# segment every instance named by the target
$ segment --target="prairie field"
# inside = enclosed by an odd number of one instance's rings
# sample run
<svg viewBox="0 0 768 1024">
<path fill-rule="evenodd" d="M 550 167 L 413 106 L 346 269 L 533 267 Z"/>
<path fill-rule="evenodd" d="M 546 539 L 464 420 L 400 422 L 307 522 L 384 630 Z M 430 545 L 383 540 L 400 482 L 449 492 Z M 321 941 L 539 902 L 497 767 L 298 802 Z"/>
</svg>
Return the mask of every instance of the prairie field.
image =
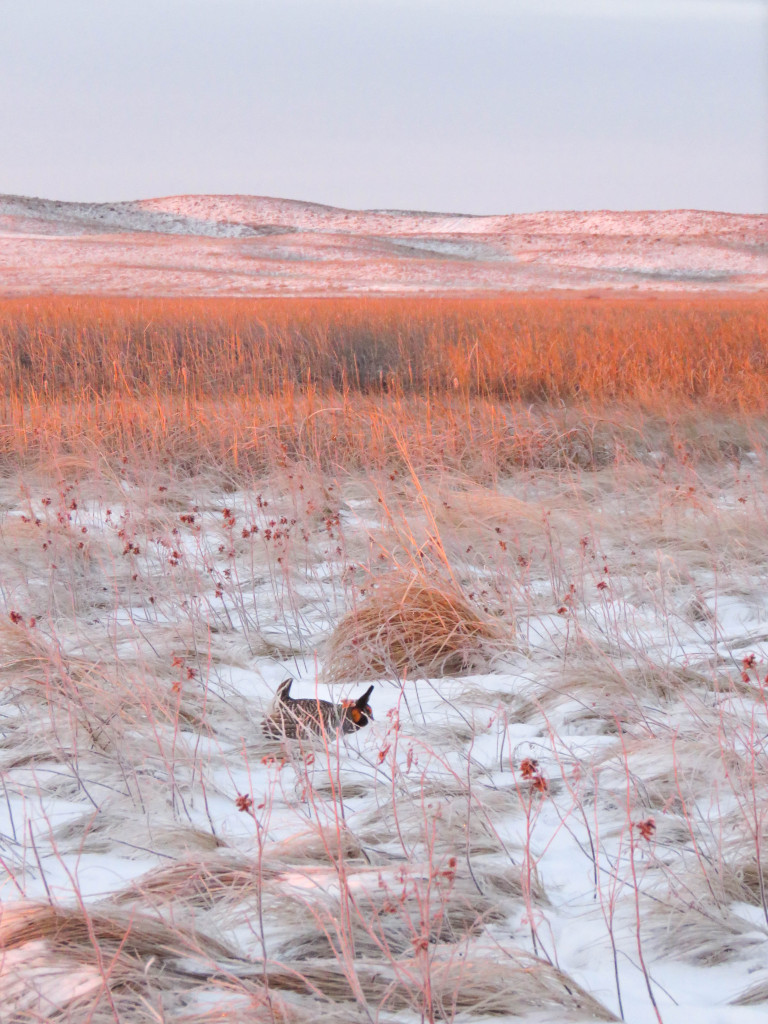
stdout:
<svg viewBox="0 0 768 1024">
<path fill-rule="evenodd" d="M 52 298 L 0 300 L 0 1022 L 372 1024 L 605 1021 L 740 1024 L 765 1020 L 768 992 L 768 297 L 612 297 L 593 296 L 438 299 L 167 300 Z M 266 736 L 261 727 L 285 678 L 294 697 L 344 702 L 372 687 L 373 722 L 355 732 Z"/>
<path fill-rule="evenodd" d="M 517 468 L 576 464 L 592 470 L 617 459 L 679 449 L 711 459 L 754 446 L 768 411 L 768 298 L 628 299 L 595 297 L 583 299 L 517 298 L 502 300 L 106 300 L 84 299 L 0 300 L 0 458 L 3 464 L 46 467 L 61 458 L 158 468 L 187 476 L 210 470 L 223 479 L 249 479 L 293 463 L 331 473 L 385 471 L 410 464 L 430 472 L 459 472 L 485 484 Z"/>
</svg>

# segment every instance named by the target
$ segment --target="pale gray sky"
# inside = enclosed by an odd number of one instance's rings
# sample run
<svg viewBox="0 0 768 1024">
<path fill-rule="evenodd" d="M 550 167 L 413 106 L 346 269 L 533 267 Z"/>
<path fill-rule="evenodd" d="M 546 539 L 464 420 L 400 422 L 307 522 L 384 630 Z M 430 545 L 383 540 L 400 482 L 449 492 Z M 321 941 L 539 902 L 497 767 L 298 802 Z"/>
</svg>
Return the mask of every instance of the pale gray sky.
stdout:
<svg viewBox="0 0 768 1024">
<path fill-rule="evenodd" d="M 763 0 L 125 0 L 0 0 L 0 191 L 65 199 L 113 200 L 183 193 L 244 193 L 304 199 L 351 207 L 386 207 L 471 212 L 517 212 L 547 209 L 632 209 L 688 207 L 750 212 L 768 212 L 768 4 Z"/>
</svg>

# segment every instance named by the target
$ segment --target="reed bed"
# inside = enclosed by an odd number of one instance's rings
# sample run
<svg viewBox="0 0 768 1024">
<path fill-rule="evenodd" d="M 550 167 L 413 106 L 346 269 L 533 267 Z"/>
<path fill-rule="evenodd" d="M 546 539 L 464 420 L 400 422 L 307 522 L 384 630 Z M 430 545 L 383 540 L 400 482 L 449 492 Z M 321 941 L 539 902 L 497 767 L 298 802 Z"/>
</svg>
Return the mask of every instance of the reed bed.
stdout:
<svg viewBox="0 0 768 1024">
<path fill-rule="evenodd" d="M 265 471 L 297 460 L 327 469 L 389 468 L 402 462 L 404 444 L 412 460 L 425 467 L 458 469 L 482 480 L 518 465 L 595 467 L 621 456 L 684 445 L 710 456 L 730 455 L 753 445 L 768 412 L 768 299 L 756 297 L 552 299 L 527 296 L 496 299 L 124 300 L 50 298 L 0 301 L 0 460 L 7 466 L 28 465 L 62 456 L 119 463 L 171 462 L 185 475 L 211 466 L 231 475 Z"/>
</svg>

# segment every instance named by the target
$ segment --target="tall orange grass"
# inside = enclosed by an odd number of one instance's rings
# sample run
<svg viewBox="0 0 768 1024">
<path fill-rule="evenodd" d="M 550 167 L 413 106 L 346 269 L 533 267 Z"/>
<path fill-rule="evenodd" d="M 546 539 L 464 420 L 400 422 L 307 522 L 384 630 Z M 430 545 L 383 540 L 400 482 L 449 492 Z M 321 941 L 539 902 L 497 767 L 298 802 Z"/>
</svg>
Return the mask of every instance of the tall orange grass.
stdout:
<svg viewBox="0 0 768 1024">
<path fill-rule="evenodd" d="M 756 427 L 768 413 L 768 299 L 757 297 L 567 299 L 527 296 L 491 299 L 129 300 L 69 298 L 0 301 L 0 457 L 6 465 L 68 455 L 170 460 L 183 471 L 213 465 L 235 473 L 298 458 L 336 468 L 391 464 L 407 443 L 411 459 L 474 473 L 500 472 L 506 464 L 577 456 L 583 465 L 602 461 L 653 423 L 664 425 L 666 444 L 688 417 L 740 419 Z"/>
</svg>

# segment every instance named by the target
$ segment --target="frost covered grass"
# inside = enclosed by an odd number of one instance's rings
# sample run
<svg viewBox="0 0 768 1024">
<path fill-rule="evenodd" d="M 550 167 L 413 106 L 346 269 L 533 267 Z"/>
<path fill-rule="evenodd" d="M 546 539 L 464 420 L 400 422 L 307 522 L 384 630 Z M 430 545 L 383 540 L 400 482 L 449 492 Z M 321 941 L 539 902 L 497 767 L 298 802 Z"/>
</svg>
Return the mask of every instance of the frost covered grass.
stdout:
<svg viewBox="0 0 768 1024">
<path fill-rule="evenodd" d="M 624 397 L 610 424 L 601 401 L 526 409 L 469 385 L 406 389 L 403 380 L 338 391 L 337 419 L 307 380 L 273 393 L 217 391 L 215 356 L 207 397 L 201 375 L 187 393 L 176 379 L 126 390 L 120 376 L 132 356 L 104 366 L 100 385 L 84 383 L 98 368 L 71 351 L 69 398 L 54 388 L 58 353 L 40 345 L 36 385 L 7 389 L 0 498 L 0 1017 L 17 1022 L 328 1022 L 647 1021 L 741 1024 L 762 1019 L 768 999 L 768 761 L 768 468 L 764 455 L 763 395 L 742 409 L 737 395 L 687 393 L 675 409 Z M 373 687 L 374 721 L 356 733 L 267 738 L 260 727 L 279 684 L 290 675 L 293 697 L 340 701 Z M 732 323 L 759 353 L 764 324 Z M 225 419 L 238 402 L 251 420 Z"/>
<path fill-rule="evenodd" d="M 759 1020 L 768 992 L 768 777 L 766 771 L 768 636 L 768 471 L 757 454 L 738 462 L 632 461 L 594 471 L 518 470 L 492 487 L 457 477 L 284 470 L 223 491 L 205 477 L 75 469 L 67 462 L 3 479 L 0 562 L 2 716 L 0 842 L 3 875 L 0 939 L 4 1005 L 14 1021 L 304 1021 L 482 1021 L 489 1020 Z M 375 675 L 374 722 L 358 733 L 279 742 L 259 728 L 277 686 L 289 674 L 295 696 L 346 697 Z"/>
</svg>

